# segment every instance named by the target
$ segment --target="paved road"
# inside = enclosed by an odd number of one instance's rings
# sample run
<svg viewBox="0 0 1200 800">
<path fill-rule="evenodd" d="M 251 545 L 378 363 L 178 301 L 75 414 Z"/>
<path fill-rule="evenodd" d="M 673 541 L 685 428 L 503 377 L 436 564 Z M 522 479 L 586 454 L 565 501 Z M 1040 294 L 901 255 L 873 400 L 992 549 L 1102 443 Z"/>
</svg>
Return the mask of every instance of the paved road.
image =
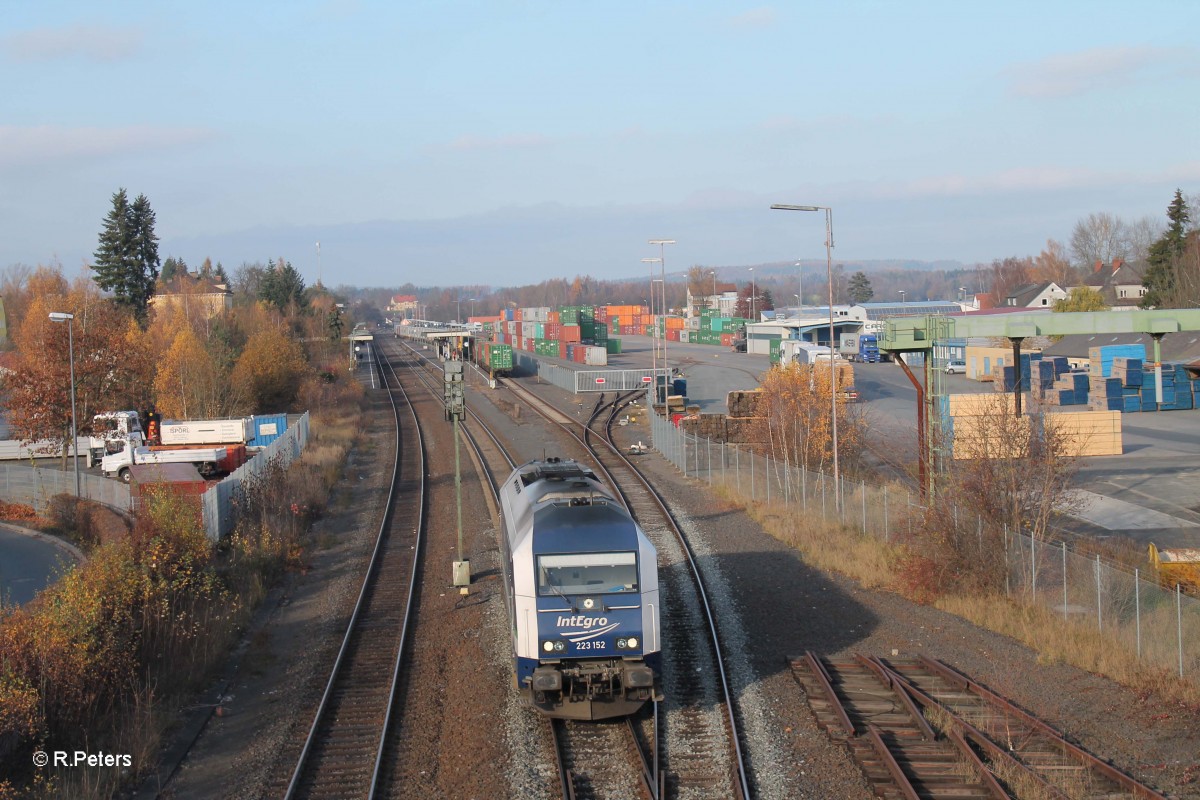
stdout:
<svg viewBox="0 0 1200 800">
<path fill-rule="evenodd" d="M 1165 547 L 1200 547 L 1200 410 L 1125 414 L 1122 419 L 1124 455 L 1086 458 L 1080 462 L 1076 484 L 1092 502 L 1081 514 L 1089 532 L 1099 535 L 1118 531 L 1143 543 L 1153 542 Z M 855 364 L 855 383 L 861 398 L 860 406 L 869 419 L 875 438 L 895 459 L 914 461 L 916 457 L 916 391 L 898 364 Z M 769 367 L 767 356 L 731 353 L 726 347 L 673 343 L 668 346 L 669 364 L 679 367 L 688 381 L 689 400 L 707 413 L 726 412 L 726 395 L 730 390 L 755 388 L 758 376 Z M 651 366 L 650 339 L 623 336 L 624 354 L 613 359 L 613 367 Z M 992 385 L 971 380 L 961 375 L 936 374 L 947 393 L 993 393 Z M 1093 495 L 1114 500 L 1107 504 Z M 1154 513 L 1138 514 L 1142 508 Z"/>
<path fill-rule="evenodd" d="M 34 538 L 0 527 L 0 595 L 6 603 L 24 604 L 33 598 L 36 593 L 54 581 L 62 569 L 62 565 L 72 563 L 64 551 L 50 541 Z"/>
</svg>

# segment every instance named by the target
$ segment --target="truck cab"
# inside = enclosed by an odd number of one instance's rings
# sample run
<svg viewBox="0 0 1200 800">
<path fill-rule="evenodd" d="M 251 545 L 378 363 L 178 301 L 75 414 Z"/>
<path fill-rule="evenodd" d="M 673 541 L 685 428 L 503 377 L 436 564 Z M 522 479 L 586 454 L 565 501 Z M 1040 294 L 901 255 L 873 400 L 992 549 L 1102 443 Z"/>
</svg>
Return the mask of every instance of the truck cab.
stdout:
<svg viewBox="0 0 1200 800">
<path fill-rule="evenodd" d="M 105 456 L 124 449 L 117 444 L 128 443 L 134 447 L 141 446 L 146 442 L 138 411 L 116 411 L 96 414 L 93 418 L 92 427 L 93 432 L 89 439 L 87 458 L 88 468 L 99 465 Z"/>
</svg>

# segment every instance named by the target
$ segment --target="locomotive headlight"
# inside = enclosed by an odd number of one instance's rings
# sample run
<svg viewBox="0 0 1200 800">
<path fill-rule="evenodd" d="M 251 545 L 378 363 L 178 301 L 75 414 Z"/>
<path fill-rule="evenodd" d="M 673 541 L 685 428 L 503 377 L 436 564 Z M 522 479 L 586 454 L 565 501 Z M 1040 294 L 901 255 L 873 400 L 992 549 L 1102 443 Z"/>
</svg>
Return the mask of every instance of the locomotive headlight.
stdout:
<svg viewBox="0 0 1200 800">
<path fill-rule="evenodd" d="M 639 645 L 639 641 L 637 637 L 629 637 L 627 640 L 627 647 L 630 649 L 636 649 Z"/>
<path fill-rule="evenodd" d="M 566 643 L 560 640 L 553 641 L 553 649 L 557 652 L 564 652 L 566 648 Z"/>
<path fill-rule="evenodd" d="M 590 610 L 594 607 L 595 603 L 594 599 L 590 598 L 586 598 L 583 602 L 583 607 Z"/>
<path fill-rule="evenodd" d="M 624 638 L 618 638 L 616 641 L 616 645 L 617 649 L 626 649 L 628 646 L 628 640 Z"/>
<path fill-rule="evenodd" d="M 552 652 L 555 648 L 555 642 L 548 640 L 543 643 L 543 650 L 547 652 Z"/>
</svg>

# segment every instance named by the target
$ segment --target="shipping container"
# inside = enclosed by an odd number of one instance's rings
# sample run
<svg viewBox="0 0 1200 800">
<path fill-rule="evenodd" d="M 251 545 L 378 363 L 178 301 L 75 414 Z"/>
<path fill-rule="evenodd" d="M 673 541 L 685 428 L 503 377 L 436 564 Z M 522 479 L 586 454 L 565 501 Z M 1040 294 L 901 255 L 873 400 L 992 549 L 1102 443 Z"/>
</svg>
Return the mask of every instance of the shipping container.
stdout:
<svg viewBox="0 0 1200 800">
<path fill-rule="evenodd" d="M 606 349 L 602 347 L 591 346 L 585 348 L 585 358 L 584 363 L 591 366 L 608 366 L 607 353 Z"/>
<path fill-rule="evenodd" d="M 246 443 L 248 447 L 264 447 L 274 441 L 285 432 L 287 425 L 287 414 L 273 414 L 271 415 L 256 415 L 252 417 L 253 437 Z"/>
</svg>

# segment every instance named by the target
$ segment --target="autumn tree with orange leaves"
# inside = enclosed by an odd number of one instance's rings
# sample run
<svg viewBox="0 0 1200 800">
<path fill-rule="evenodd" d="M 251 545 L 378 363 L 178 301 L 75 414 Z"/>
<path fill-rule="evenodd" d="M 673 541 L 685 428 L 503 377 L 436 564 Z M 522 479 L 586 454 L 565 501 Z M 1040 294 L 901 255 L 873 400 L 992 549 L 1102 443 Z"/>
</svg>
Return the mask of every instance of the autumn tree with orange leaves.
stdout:
<svg viewBox="0 0 1200 800">
<path fill-rule="evenodd" d="M 101 411 L 140 407 L 150 399 L 153 363 L 144 346 L 142 334 L 131 312 L 102 297 L 82 280 L 69 290 L 65 281 L 51 271 L 40 275 L 14 339 L 19 362 L 5 382 L 7 411 L 13 434 L 27 442 L 46 440 L 67 454 L 71 422 L 70 350 L 73 337 L 75 384 L 78 435 L 90 434 L 92 415 Z M 50 312 L 64 312 L 74 314 L 71 326 L 49 320 Z"/>
<path fill-rule="evenodd" d="M 768 444 L 771 456 L 781 463 L 814 471 L 827 471 L 832 465 L 832 435 L 830 391 L 830 372 L 827 365 L 790 364 L 771 368 L 761 379 L 762 394 L 759 409 L 761 415 L 757 439 Z M 862 449 L 866 433 L 866 422 L 859 408 L 839 397 L 837 405 L 838 451 L 840 464 L 850 467 L 857 462 Z"/>
<path fill-rule="evenodd" d="M 244 388 L 249 408 L 262 412 L 286 409 L 295 399 L 308 368 L 304 352 L 298 343 L 284 334 L 278 327 L 264 327 L 250 337 L 245 348 L 233 369 L 231 380 L 233 385 Z"/>
</svg>

